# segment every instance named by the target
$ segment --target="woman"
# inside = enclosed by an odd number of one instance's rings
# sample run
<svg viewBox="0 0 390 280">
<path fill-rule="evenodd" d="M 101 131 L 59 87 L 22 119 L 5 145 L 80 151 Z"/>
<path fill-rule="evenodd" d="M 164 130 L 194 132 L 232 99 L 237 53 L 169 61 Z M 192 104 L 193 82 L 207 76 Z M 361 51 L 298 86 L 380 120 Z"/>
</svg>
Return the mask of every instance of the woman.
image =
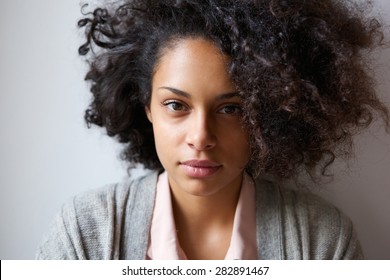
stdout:
<svg viewBox="0 0 390 280">
<path fill-rule="evenodd" d="M 263 178 L 290 179 L 305 171 L 316 180 L 327 175 L 326 169 L 338 155 L 350 155 L 352 135 L 369 124 L 376 113 L 380 114 L 389 128 L 389 113 L 385 106 L 377 99 L 361 53 L 380 42 L 379 22 L 365 18 L 359 7 L 331 0 L 311 1 L 217 1 L 162 1 L 127 1 L 118 8 L 97 8 L 92 15 L 79 21 L 79 26 L 86 28 L 87 42 L 78 49 L 81 55 L 89 54 L 90 69 L 86 77 L 92 84 L 93 99 L 85 117 L 87 123 L 105 127 L 108 134 L 125 144 L 124 157 L 132 167 L 140 163 L 152 171 L 149 175 L 78 196 L 64 206 L 39 250 L 37 257 L 41 259 L 356 259 L 364 257 L 350 220 L 337 210 L 313 195 L 286 190 Z"/>
</svg>

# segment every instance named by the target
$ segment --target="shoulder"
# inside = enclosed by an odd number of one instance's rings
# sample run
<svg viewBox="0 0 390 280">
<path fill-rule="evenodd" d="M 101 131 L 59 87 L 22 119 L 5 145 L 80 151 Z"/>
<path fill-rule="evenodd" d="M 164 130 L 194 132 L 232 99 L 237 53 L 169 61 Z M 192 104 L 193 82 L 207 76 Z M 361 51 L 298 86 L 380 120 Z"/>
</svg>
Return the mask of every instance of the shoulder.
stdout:
<svg viewBox="0 0 390 280">
<path fill-rule="evenodd" d="M 154 195 L 153 183 L 155 179 L 156 175 L 152 172 L 151 174 L 132 180 L 129 179 L 117 184 L 112 184 L 85 192 L 74 197 L 65 203 L 60 211 L 52 223 L 50 229 L 38 251 L 36 257 L 39 259 L 112 259 L 116 253 L 114 248 L 121 232 L 123 222 L 126 212 L 131 206 L 132 201 L 147 199 Z"/>
<path fill-rule="evenodd" d="M 362 258 L 362 252 L 354 229 L 351 220 L 336 207 L 323 199 L 312 193 L 283 188 L 270 182 L 264 181 L 260 183 L 264 189 L 263 194 L 273 198 L 272 212 L 276 213 L 274 219 L 278 221 L 278 229 L 281 237 L 280 244 L 282 257 L 296 259 L 357 259 Z"/>
</svg>

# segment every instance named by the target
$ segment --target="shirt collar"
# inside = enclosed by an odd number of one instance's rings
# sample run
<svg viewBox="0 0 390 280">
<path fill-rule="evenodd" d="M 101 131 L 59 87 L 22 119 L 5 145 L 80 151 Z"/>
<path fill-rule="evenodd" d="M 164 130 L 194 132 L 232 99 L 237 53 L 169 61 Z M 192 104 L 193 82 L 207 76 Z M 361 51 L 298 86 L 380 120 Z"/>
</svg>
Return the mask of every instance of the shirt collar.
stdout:
<svg viewBox="0 0 390 280">
<path fill-rule="evenodd" d="M 187 258 L 178 241 L 175 223 L 173 213 L 171 196 L 167 173 L 163 172 L 158 178 L 155 203 L 152 220 L 149 244 L 147 252 L 147 259 L 172 260 L 182 260 Z M 231 240 L 225 259 L 227 260 L 240 259 L 257 259 L 256 234 L 255 196 L 254 184 L 252 179 L 246 174 L 244 174 L 239 198 L 234 218 Z"/>
</svg>

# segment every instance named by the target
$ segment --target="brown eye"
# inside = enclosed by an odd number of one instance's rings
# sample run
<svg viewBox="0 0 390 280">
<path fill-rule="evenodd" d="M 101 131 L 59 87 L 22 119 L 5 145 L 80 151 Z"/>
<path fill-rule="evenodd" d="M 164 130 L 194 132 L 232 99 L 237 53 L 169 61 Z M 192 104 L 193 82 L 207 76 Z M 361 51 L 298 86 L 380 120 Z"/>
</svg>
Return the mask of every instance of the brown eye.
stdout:
<svg viewBox="0 0 390 280">
<path fill-rule="evenodd" d="M 165 103 L 164 104 L 164 105 L 168 110 L 173 111 L 185 111 L 186 109 L 186 107 L 182 104 L 180 102 L 174 101 L 169 101 Z"/>
<path fill-rule="evenodd" d="M 238 105 L 228 105 L 226 106 L 225 106 L 219 110 L 219 113 L 233 115 L 241 115 L 242 111 L 242 108 Z"/>
</svg>

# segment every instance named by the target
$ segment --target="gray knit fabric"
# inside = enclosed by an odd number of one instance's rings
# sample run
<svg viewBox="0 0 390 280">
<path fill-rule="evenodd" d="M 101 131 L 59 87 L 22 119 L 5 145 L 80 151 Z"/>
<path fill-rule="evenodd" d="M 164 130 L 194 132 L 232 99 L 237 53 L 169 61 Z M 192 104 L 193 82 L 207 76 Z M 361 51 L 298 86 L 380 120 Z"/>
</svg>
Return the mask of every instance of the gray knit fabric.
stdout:
<svg viewBox="0 0 390 280">
<path fill-rule="evenodd" d="M 152 173 L 144 177 L 131 181 L 109 186 L 88 192 L 74 198 L 63 206 L 62 210 L 52 224 L 50 230 L 38 250 L 36 259 L 144 259 L 146 255 L 155 195 L 155 190 L 158 174 Z M 256 186 L 256 202 L 257 244 L 258 256 L 262 259 L 361 259 L 363 255 L 358 241 L 350 220 L 337 209 L 312 194 L 306 194 L 280 188 L 267 181 L 257 181 Z"/>
</svg>

